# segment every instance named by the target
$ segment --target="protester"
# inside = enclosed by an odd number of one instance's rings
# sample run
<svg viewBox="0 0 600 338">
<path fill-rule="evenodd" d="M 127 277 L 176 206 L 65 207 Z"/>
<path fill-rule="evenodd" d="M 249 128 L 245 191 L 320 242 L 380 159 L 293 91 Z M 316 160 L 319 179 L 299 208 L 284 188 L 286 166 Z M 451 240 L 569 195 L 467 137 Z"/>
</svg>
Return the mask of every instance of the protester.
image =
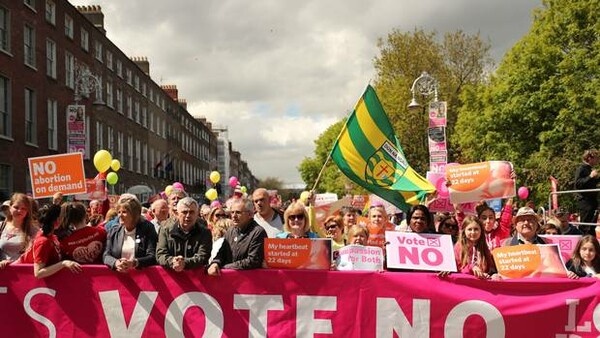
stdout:
<svg viewBox="0 0 600 338">
<path fill-rule="evenodd" d="M 600 177 L 597 170 L 592 167 L 596 166 L 600 161 L 599 152 L 595 149 L 587 149 L 582 156 L 583 162 L 577 168 L 575 172 L 575 190 L 583 190 L 596 189 L 600 181 Z M 578 212 L 580 217 L 580 222 L 585 223 L 591 223 L 595 222 L 594 215 L 598 207 L 598 192 L 581 192 L 574 195 L 577 201 Z M 594 230 L 591 226 L 581 226 L 585 233 L 593 234 Z"/>
<path fill-rule="evenodd" d="M 480 219 L 474 216 L 469 216 L 464 219 L 459 236 L 458 241 L 454 248 L 458 271 L 461 273 L 471 274 L 481 279 L 485 279 L 490 278 L 494 271 L 494 262 L 490 251 L 487 246 L 485 238 L 483 235 L 484 227 Z M 439 276 L 446 276 L 450 272 L 440 272 Z"/>
<path fill-rule="evenodd" d="M 457 244 L 459 229 L 458 224 L 454 216 L 445 215 L 440 218 L 438 225 L 438 234 L 446 234 L 451 236 L 453 244 Z"/>
<path fill-rule="evenodd" d="M 252 197 L 255 209 L 254 220 L 266 230 L 268 237 L 273 238 L 279 233 L 283 231 L 284 220 L 281 214 L 271 207 L 270 202 L 270 198 L 267 190 L 263 188 L 258 188 L 253 192 Z"/>
<path fill-rule="evenodd" d="M 560 223 L 561 225 L 561 221 L 554 217 L 550 217 L 546 222 L 547 223 L 541 227 L 540 233 L 546 235 L 561 235 L 561 228 Z"/>
<path fill-rule="evenodd" d="M 111 208 L 106 212 L 106 214 L 102 223 L 101 223 L 98 225 L 106 229 L 106 224 L 110 222 L 117 219 L 118 215 L 117 209 Z"/>
<path fill-rule="evenodd" d="M 357 225 L 353 225 L 348 231 L 347 236 L 348 234 L 348 245 L 366 245 L 369 234 L 367 229 L 364 227 Z"/>
<path fill-rule="evenodd" d="M 368 213 L 368 218 L 369 222 L 366 227 L 369 234 L 367 241 L 367 246 L 373 246 L 380 247 L 385 250 L 385 231 L 394 231 L 395 227 L 389 220 L 385 209 L 383 205 L 379 204 L 375 204 L 370 207 Z"/>
<path fill-rule="evenodd" d="M 559 208 L 556 213 L 556 216 L 560 222 L 560 229 L 562 234 L 565 235 L 583 235 L 582 231 L 571 224 L 569 223 L 570 219 L 570 215 L 567 209 L 563 208 Z"/>
<path fill-rule="evenodd" d="M 169 214 L 168 202 L 163 199 L 157 199 L 151 204 L 150 209 L 153 214 L 153 218 L 151 222 L 154 226 L 156 233 L 159 234 L 159 231 L 168 218 Z"/>
<path fill-rule="evenodd" d="M 172 221 L 176 221 L 177 205 L 178 201 L 182 198 L 187 197 L 187 193 L 185 191 L 178 189 L 173 189 L 168 196 L 169 217 Z"/>
<path fill-rule="evenodd" d="M 52 204 L 54 204 L 60 206 L 63 202 L 63 194 L 60 192 L 58 192 L 54 194 L 52 198 Z"/>
<path fill-rule="evenodd" d="M 59 237 L 61 253 L 64 258 L 75 261 L 81 264 L 102 264 L 102 254 L 104 250 L 104 244 L 106 240 L 106 231 L 101 227 L 94 227 L 86 225 L 86 210 L 84 204 L 77 202 L 68 202 L 62 204 L 59 229 L 61 229 L 61 235 Z"/>
<path fill-rule="evenodd" d="M 165 268 L 180 272 L 186 269 L 191 269 L 206 266 L 212 250 L 212 237 L 210 231 L 199 224 L 199 207 L 197 202 L 191 197 L 186 197 L 178 201 L 177 208 L 177 221 L 173 224 L 167 226 L 161 229 L 158 240 L 156 255 L 156 259 L 159 265 Z"/>
<path fill-rule="evenodd" d="M 0 270 L 17 260 L 30 246 L 38 230 L 32 223 L 32 208 L 31 201 L 26 194 L 19 193 L 14 193 L 11 198 L 8 213 L 5 221 L 0 224 Z"/>
<path fill-rule="evenodd" d="M 343 206 L 340 210 L 340 214 L 342 218 L 344 227 L 343 232 L 345 237 L 347 238 L 347 235 L 349 228 L 357 224 L 358 214 L 358 210 L 355 208 L 351 206 Z"/>
<path fill-rule="evenodd" d="M 219 218 L 216 222 L 212 224 L 211 232 L 212 236 L 213 243 L 211 253 L 209 260 L 209 265 L 213 261 L 220 250 L 223 244 L 224 240 L 224 236 L 228 229 L 234 226 L 232 220 L 228 218 Z"/>
<path fill-rule="evenodd" d="M 406 232 L 423 233 L 435 233 L 434 222 L 431 214 L 428 208 L 424 205 L 414 205 L 409 211 L 407 215 L 408 225 Z"/>
<path fill-rule="evenodd" d="M 600 278 L 600 245 L 597 239 L 591 235 L 586 235 L 580 239 L 573 251 L 572 257 L 566 264 L 568 271 L 568 277 L 574 279 L 581 277 L 591 277 Z"/>
<path fill-rule="evenodd" d="M 498 247 L 502 246 L 503 241 L 510 236 L 512 225 L 512 211 L 513 199 L 509 198 L 506 202 L 501 212 L 500 219 L 501 220 L 497 221 L 495 211 L 484 202 L 483 202 L 476 206 L 476 211 L 479 219 L 482 223 L 484 227 L 484 231 L 485 239 L 489 249 L 493 250 Z"/>
<path fill-rule="evenodd" d="M 89 202 L 89 209 L 88 218 L 92 218 L 93 216 L 98 215 L 102 216 L 102 204 L 100 200 L 94 199 Z"/>
<path fill-rule="evenodd" d="M 200 216 L 207 224 L 209 220 L 209 216 L 211 209 L 211 207 L 210 206 L 206 204 L 202 204 L 200 207 Z"/>
<path fill-rule="evenodd" d="M 105 225 L 105 230 L 109 233 L 111 228 L 115 226 L 119 225 L 120 221 L 118 215 L 118 209 L 117 211 L 117 217 L 116 217 L 112 220 L 108 221 Z M 117 205 L 122 201 L 126 199 L 134 199 L 139 201 L 136 195 L 129 193 L 125 193 L 120 195 L 118 202 L 117 200 Z"/>
<path fill-rule="evenodd" d="M 134 197 L 120 198 L 117 208 L 119 215 L 119 225 L 112 227 L 108 233 L 106 247 L 103 256 L 103 260 L 104 264 L 119 272 L 127 272 L 132 269 L 150 266 L 156 264 L 155 256 L 156 252 L 157 235 L 152 224 L 141 217 L 141 203 Z"/>
<path fill-rule="evenodd" d="M 503 244 L 505 246 L 511 246 L 523 244 L 546 244 L 546 242 L 536 234 L 539 229 L 539 223 L 538 216 L 533 209 L 526 207 L 521 207 L 514 218 L 516 234 L 512 237 L 506 239 Z"/>
<path fill-rule="evenodd" d="M 212 230 L 216 223 L 221 219 L 229 218 L 226 212 L 223 207 L 220 205 L 212 208 L 209 214 L 208 219 L 208 228 Z"/>
<path fill-rule="evenodd" d="M 305 206 L 303 202 L 298 201 L 289 205 L 284 214 L 284 222 L 283 231 L 277 234 L 275 238 L 319 238 L 318 234 L 311 231 L 307 208 Z"/>
<path fill-rule="evenodd" d="M 326 237 L 332 239 L 332 251 L 335 252 L 346 245 L 343 232 L 343 225 L 342 216 L 333 215 L 326 218 L 324 222 L 324 226 L 326 233 Z"/>
<path fill-rule="evenodd" d="M 230 213 L 234 226 L 225 233 L 223 246 L 207 270 L 208 274 L 214 276 L 220 275 L 220 269 L 253 269 L 260 268 L 264 259 L 264 240 L 267 236 L 266 231 L 253 220 L 253 202 L 246 199 L 240 198 L 233 200 L 230 207 Z"/>
<path fill-rule="evenodd" d="M 20 258 L 16 263 L 23 264 L 33 264 L 35 278 L 43 278 L 51 276 L 65 267 L 74 273 L 78 273 L 82 271 L 81 266 L 77 262 L 69 260 L 61 260 L 60 245 L 58 239 L 54 234 L 54 230 L 58 225 L 58 220 L 61 213 L 61 207 L 57 204 L 52 204 L 43 207 L 40 211 L 39 221 L 42 226 L 41 230 L 35 238 L 32 245 Z"/>
</svg>

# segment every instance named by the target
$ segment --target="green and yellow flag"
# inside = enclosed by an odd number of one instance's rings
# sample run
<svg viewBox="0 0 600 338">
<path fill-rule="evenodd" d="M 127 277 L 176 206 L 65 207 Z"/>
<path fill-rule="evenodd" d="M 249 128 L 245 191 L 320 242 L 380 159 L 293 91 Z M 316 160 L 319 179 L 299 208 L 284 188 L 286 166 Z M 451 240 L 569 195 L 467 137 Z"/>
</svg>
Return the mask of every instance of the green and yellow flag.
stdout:
<svg viewBox="0 0 600 338">
<path fill-rule="evenodd" d="M 331 157 L 343 173 L 354 182 L 391 203 L 406 212 L 410 207 L 424 201 L 427 194 L 435 192 L 434 186 L 428 181 L 417 173 L 408 164 L 398 140 L 383 108 L 373 88 L 369 85 L 350 116 L 332 150 Z"/>
</svg>

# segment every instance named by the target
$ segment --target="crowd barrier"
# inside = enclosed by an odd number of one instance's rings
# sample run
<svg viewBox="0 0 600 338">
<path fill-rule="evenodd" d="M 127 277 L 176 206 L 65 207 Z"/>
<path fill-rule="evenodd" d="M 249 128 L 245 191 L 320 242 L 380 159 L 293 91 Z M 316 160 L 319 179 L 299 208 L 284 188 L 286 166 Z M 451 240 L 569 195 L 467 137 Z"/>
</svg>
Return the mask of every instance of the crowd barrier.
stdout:
<svg viewBox="0 0 600 338">
<path fill-rule="evenodd" d="M 360 272 L 281 270 L 226 271 L 219 277 L 208 277 L 202 270 L 177 273 L 154 267 L 126 274 L 117 273 L 102 266 L 85 266 L 84 271 L 76 275 L 65 269 L 47 279 L 37 280 L 30 265 L 14 265 L 0 271 L 1 327 L 2 337 L 50 336 L 69 337 L 267 337 L 464 337 L 577 337 L 598 336 L 600 329 L 600 283 L 593 279 L 570 280 L 557 278 L 498 281 L 482 281 L 467 275 L 454 274 L 442 279 L 433 273 L 405 272 Z"/>
</svg>

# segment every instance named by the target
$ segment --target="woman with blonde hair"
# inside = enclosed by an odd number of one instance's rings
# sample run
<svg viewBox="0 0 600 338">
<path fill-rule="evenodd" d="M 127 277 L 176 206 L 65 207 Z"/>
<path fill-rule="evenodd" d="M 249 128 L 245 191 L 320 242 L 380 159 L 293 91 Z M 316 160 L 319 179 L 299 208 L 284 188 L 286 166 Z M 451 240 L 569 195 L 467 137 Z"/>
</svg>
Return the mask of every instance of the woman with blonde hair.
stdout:
<svg viewBox="0 0 600 338">
<path fill-rule="evenodd" d="M 14 193 L 10 200 L 9 210 L 6 216 L 6 220 L 0 224 L 0 270 L 17 260 L 28 248 L 31 244 L 38 230 L 32 223 L 32 210 L 31 199 L 26 195 L 22 193 Z"/>
<path fill-rule="evenodd" d="M 283 231 L 277 234 L 275 238 L 318 238 L 319 236 L 315 232 L 309 231 L 311 230 L 307 209 L 302 201 L 296 201 L 288 206 L 288 207 L 284 213 L 284 222 Z"/>
</svg>

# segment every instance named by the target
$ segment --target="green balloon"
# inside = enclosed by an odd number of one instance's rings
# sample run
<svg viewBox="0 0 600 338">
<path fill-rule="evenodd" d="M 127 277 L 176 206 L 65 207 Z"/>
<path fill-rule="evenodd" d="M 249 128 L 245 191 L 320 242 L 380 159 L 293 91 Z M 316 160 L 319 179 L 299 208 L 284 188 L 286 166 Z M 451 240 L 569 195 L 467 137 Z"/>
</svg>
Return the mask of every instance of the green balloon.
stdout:
<svg viewBox="0 0 600 338">
<path fill-rule="evenodd" d="M 111 172 L 107 174 L 106 179 L 107 183 L 111 185 L 115 185 L 118 181 L 118 177 L 117 173 L 113 172 Z"/>
</svg>

